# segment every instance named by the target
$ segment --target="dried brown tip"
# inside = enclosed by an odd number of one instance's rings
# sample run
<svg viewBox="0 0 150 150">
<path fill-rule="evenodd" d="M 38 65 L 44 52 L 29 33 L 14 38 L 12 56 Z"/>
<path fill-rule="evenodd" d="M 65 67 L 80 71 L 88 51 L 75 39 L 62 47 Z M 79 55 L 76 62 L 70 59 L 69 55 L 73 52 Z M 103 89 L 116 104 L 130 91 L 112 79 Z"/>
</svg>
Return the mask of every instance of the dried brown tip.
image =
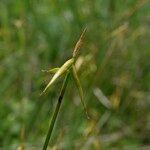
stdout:
<svg viewBox="0 0 150 150">
<path fill-rule="evenodd" d="M 85 28 L 82 33 L 78 41 L 77 42 L 73 51 L 73 57 L 76 57 L 79 49 L 80 49 L 80 48 L 82 44 L 83 37 L 87 29 L 88 28 Z"/>
</svg>

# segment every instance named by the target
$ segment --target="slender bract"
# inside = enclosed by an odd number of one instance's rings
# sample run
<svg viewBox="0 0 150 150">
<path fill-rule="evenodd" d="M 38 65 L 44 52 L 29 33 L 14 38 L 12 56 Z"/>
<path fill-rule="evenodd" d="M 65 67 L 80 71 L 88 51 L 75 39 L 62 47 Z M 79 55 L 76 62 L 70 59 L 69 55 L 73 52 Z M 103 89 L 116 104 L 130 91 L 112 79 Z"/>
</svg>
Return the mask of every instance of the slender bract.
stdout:
<svg viewBox="0 0 150 150">
<path fill-rule="evenodd" d="M 80 96 L 81 102 L 84 108 L 85 112 L 87 116 L 88 119 L 89 117 L 87 111 L 86 105 L 83 98 L 83 92 L 81 84 L 79 79 L 74 65 L 72 65 L 72 72 L 74 80 L 78 89 L 79 94 Z"/>
<path fill-rule="evenodd" d="M 62 86 L 60 94 L 58 100 L 57 105 L 52 118 L 48 132 L 46 138 L 43 148 L 43 150 L 46 150 L 48 146 L 49 141 L 51 137 L 52 132 L 55 124 L 55 122 L 57 118 L 58 114 L 62 101 L 65 91 L 67 86 L 70 73 L 69 72 L 67 73 Z"/>
</svg>

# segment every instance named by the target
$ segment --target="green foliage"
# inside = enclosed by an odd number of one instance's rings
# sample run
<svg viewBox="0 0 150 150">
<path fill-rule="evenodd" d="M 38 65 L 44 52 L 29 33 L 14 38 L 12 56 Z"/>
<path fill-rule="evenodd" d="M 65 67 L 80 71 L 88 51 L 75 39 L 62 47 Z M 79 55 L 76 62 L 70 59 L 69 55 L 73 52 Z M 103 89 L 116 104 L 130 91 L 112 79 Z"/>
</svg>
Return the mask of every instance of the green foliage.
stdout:
<svg viewBox="0 0 150 150">
<path fill-rule="evenodd" d="M 150 55 L 149 46 L 150 33 L 149 28 L 149 11 L 150 6 L 147 0 L 97 0 L 93 1 L 89 0 L 61 0 L 52 0 L 35 1 L 27 0 L 0 0 L 0 79 L 1 83 L 0 94 L 0 149 L 8 150 L 16 149 L 22 141 L 20 136 L 22 128 L 25 126 L 24 144 L 26 149 L 41 149 L 49 122 L 49 117 L 53 111 L 56 103 L 57 91 L 60 87 L 61 83 L 61 78 L 44 97 L 40 98 L 39 95 L 50 79 L 49 74 L 46 75 L 41 72 L 42 69 L 51 68 L 54 66 L 58 66 L 70 58 L 78 36 L 83 28 L 87 26 L 87 32 L 80 53 L 83 53 L 76 60 L 75 66 L 77 70 L 85 95 L 84 99 L 87 104 L 87 108 L 91 119 L 87 120 L 83 111 L 78 94 L 74 89 L 74 82 L 70 84 L 64 100 L 52 140 L 51 147 L 58 149 L 111 149 L 141 149 L 148 146 L 150 142 L 149 135 L 150 113 L 149 109 L 150 101 L 150 97 L 149 93 L 150 87 L 150 74 L 149 70 L 150 66 L 149 59 Z M 111 107 L 107 108 L 101 103 L 103 98 L 109 100 Z"/>
</svg>

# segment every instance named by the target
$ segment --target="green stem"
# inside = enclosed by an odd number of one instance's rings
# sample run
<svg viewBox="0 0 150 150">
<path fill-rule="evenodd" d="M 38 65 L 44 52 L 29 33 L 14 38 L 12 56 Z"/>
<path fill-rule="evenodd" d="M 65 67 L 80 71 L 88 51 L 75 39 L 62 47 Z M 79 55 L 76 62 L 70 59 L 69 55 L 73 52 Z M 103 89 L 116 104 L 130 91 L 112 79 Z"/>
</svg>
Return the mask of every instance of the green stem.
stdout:
<svg viewBox="0 0 150 150">
<path fill-rule="evenodd" d="M 55 124 L 56 119 L 58 115 L 62 101 L 68 82 L 70 72 L 69 74 L 69 72 L 67 73 L 62 86 L 58 100 L 57 105 L 54 112 L 51 122 L 49 128 L 46 138 L 43 148 L 43 150 L 46 150 L 51 137 L 52 132 Z"/>
</svg>

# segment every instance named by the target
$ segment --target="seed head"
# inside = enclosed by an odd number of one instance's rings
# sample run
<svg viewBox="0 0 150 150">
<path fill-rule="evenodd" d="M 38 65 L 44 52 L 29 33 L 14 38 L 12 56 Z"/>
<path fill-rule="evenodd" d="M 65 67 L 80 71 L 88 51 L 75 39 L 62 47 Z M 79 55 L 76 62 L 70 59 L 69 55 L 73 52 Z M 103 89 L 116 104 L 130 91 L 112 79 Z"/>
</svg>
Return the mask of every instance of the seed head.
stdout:
<svg viewBox="0 0 150 150">
<path fill-rule="evenodd" d="M 78 41 L 77 42 L 73 51 L 73 57 L 76 57 L 81 46 L 82 45 L 83 37 L 87 29 L 88 28 L 85 28 L 82 33 Z"/>
</svg>

